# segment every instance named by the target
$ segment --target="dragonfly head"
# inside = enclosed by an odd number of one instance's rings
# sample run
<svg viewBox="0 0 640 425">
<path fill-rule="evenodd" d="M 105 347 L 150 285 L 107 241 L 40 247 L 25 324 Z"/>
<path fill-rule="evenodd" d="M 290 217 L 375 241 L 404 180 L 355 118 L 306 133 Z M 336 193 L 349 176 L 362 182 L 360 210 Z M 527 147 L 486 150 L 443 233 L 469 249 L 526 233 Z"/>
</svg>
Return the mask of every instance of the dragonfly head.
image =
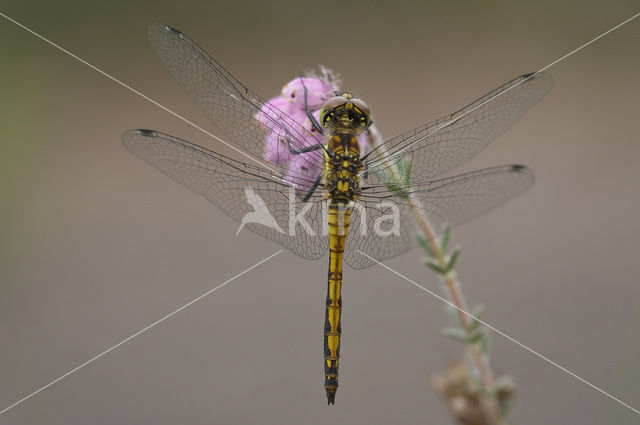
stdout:
<svg viewBox="0 0 640 425">
<path fill-rule="evenodd" d="M 367 129 L 371 123 L 369 107 L 361 100 L 355 98 L 347 92 L 341 95 L 333 97 L 327 100 L 322 107 L 320 113 L 320 121 L 322 125 L 333 130 L 341 131 L 352 132 L 357 134 Z"/>
</svg>

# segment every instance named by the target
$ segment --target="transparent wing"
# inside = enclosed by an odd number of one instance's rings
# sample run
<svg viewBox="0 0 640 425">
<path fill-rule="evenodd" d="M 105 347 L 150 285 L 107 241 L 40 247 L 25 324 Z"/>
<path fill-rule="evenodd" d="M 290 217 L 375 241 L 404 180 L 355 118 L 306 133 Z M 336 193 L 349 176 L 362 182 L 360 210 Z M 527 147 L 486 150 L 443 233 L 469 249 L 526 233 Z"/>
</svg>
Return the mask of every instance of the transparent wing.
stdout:
<svg viewBox="0 0 640 425">
<path fill-rule="evenodd" d="M 385 142 L 365 156 L 369 165 L 367 182 L 373 184 L 377 182 L 389 181 L 389 166 L 403 160 L 411 165 L 413 179 L 420 180 L 436 176 L 457 167 L 470 159 L 511 126 L 549 91 L 552 85 L 551 75 L 544 73 L 539 73 L 520 76 L 490 92 L 464 108 L 440 119 L 409 131 Z"/>
<path fill-rule="evenodd" d="M 326 201 L 320 190 L 314 192 L 306 203 L 300 202 L 291 203 L 289 199 L 295 199 L 294 191 L 286 182 L 266 169 L 237 161 L 184 140 L 154 130 L 130 130 L 122 136 L 124 146 L 151 165 L 181 184 L 204 197 L 236 221 L 243 223 L 245 227 L 256 233 L 274 241 L 299 256 L 308 259 L 316 259 L 321 257 L 328 251 L 328 238 L 323 230 L 326 222 L 323 218 L 323 205 Z M 291 213 L 299 214 L 303 209 L 307 212 L 303 215 L 304 221 L 290 221 Z M 289 227 L 290 222 L 295 223 L 293 233 Z"/>
<path fill-rule="evenodd" d="M 265 149 L 265 137 L 272 132 L 277 133 L 284 142 L 285 137 L 294 149 L 301 149 L 317 143 L 323 144 L 322 138 L 308 132 L 297 122 L 279 109 L 262 99 L 246 87 L 228 72 L 221 64 L 208 54 L 194 41 L 178 30 L 164 24 L 154 23 L 148 27 L 148 38 L 152 46 L 172 75 L 193 99 L 206 117 L 244 152 L 262 160 Z M 313 151 L 289 158 L 288 149 L 282 149 L 283 161 L 276 160 L 269 162 L 269 167 L 277 167 L 280 162 L 291 164 L 288 168 L 289 175 L 300 169 L 308 169 L 310 163 L 315 164 L 313 176 L 309 177 L 303 173 L 302 177 L 313 181 L 324 163 L 322 150 Z M 301 166 L 296 168 L 296 162 L 300 162 Z M 279 169 L 284 175 L 286 170 Z M 260 114 L 259 121 L 256 114 Z"/>
<path fill-rule="evenodd" d="M 534 181 L 533 171 L 523 166 L 515 165 L 508 165 L 475 171 L 444 179 L 414 183 L 409 192 L 411 198 L 419 203 L 436 232 L 440 232 L 446 224 L 458 224 L 480 215 L 494 208 L 531 187 Z M 356 269 L 368 267 L 376 263 L 359 253 L 361 251 L 379 261 L 395 257 L 417 246 L 416 237 L 419 230 L 408 200 L 382 185 L 363 187 L 362 196 L 352 213 L 351 224 L 347 238 L 344 259 L 347 264 Z M 393 214 L 397 215 L 397 232 L 393 232 Z M 363 222 L 368 226 L 363 228 Z"/>
</svg>

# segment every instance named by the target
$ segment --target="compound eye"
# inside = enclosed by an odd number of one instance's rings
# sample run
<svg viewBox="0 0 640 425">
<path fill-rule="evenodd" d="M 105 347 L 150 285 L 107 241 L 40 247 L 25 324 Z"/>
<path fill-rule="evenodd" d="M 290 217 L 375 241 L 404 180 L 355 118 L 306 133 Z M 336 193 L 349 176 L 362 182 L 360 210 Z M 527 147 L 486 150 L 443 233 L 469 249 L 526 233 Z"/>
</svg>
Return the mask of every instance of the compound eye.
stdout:
<svg viewBox="0 0 640 425">
<path fill-rule="evenodd" d="M 368 106 L 362 101 L 359 99 L 352 99 L 351 102 L 366 115 L 369 116 L 370 114 L 370 110 Z"/>
<path fill-rule="evenodd" d="M 342 96 L 336 96 L 329 99 L 325 102 L 321 108 L 320 113 L 320 122 L 323 126 L 327 126 L 327 122 L 331 115 L 333 110 L 340 106 L 345 104 L 348 100 Z"/>
<path fill-rule="evenodd" d="M 344 104 L 348 101 L 345 97 L 341 96 L 336 96 L 327 100 L 322 107 L 322 109 L 324 109 L 328 111 L 336 108 Z"/>
</svg>

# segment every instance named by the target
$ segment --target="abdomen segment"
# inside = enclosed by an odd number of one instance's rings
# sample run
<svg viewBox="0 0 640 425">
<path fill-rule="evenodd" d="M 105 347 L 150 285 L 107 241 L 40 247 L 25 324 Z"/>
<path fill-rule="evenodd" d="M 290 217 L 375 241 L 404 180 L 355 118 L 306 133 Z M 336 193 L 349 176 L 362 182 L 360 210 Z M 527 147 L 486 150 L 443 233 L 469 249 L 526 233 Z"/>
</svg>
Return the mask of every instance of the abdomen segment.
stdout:
<svg viewBox="0 0 640 425">
<path fill-rule="evenodd" d="M 341 326 L 340 322 L 342 306 L 341 294 L 342 278 L 342 261 L 347 231 L 349 226 L 351 209 L 344 204 L 331 200 L 328 209 L 328 223 L 330 254 L 324 330 L 324 349 L 325 387 L 328 404 L 335 404 L 335 396 L 338 386 L 338 375 L 340 348 Z"/>
</svg>

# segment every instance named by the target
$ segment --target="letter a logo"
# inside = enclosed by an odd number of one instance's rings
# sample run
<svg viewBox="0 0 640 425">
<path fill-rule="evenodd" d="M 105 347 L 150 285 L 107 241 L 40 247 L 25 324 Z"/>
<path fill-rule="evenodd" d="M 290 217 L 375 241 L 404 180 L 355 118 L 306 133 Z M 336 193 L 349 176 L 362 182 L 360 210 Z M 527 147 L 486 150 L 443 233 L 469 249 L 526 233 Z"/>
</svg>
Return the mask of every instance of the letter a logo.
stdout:
<svg viewBox="0 0 640 425">
<path fill-rule="evenodd" d="M 247 203 L 253 208 L 254 212 L 249 212 L 242 218 L 240 226 L 236 233 L 237 236 L 246 224 L 255 223 L 275 229 L 281 233 L 285 233 L 284 232 L 270 212 L 263 200 L 250 186 L 245 189 L 245 195 L 247 199 Z"/>
</svg>

